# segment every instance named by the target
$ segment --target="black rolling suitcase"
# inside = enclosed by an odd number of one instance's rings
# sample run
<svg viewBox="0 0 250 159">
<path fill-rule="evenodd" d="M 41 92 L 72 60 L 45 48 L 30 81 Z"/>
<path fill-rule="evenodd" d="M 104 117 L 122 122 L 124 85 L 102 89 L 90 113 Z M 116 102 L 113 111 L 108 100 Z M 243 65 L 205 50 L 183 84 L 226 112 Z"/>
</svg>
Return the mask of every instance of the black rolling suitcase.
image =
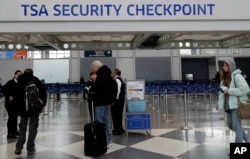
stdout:
<svg viewBox="0 0 250 159">
<path fill-rule="evenodd" d="M 89 123 L 85 124 L 84 129 L 84 150 L 85 156 L 92 156 L 94 157 L 99 156 L 107 152 L 106 132 L 105 124 L 97 121 L 94 121 L 94 113 L 93 101 L 92 103 L 92 114 L 93 120 Z M 95 122 L 92 122 L 93 121 Z"/>
</svg>

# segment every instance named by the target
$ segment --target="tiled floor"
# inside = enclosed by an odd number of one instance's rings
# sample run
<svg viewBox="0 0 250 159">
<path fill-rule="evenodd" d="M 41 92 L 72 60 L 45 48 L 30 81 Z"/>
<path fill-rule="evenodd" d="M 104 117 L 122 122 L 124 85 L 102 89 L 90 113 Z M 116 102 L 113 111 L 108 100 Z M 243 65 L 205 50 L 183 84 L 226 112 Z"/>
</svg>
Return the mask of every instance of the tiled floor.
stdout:
<svg viewBox="0 0 250 159">
<path fill-rule="evenodd" d="M 164 106 L 161 101 L 159 104 L 159 111 L 157 103 L 152 102 L 152 100 L 148 100 L 148 112 L 151 113 L 151 125 L 152 123 L 151 135 L 148 135 L 145 130 L 139 131 L 129 131 L 127 136 L 113 136 L 113 147 L 109 149 L 107 153 L 99 157 L 101 159 L 212 159 L 228 159 L 228 154 L 229 142 L 234 140 L 234 134 L 225 127 L 224 120 L 219 119 L 224 116 L 223 112 L 210 111 L 209 106 L 204 102 L 203 98 L 198 99 L 199 103 L 190 98 L 187 102 L 187 118 L 185 118 L 183 97 L 168 99 L 168 105 Z M 40 119 L 39 131 L 36 140 L 36 147 L 37 151 L 33 156 L 28 156 L 25 147 L 20 156 L 14 154 L 16 140 L 7 140 L 6 135 L 6 126 L 7 116 L 4 107 L 4 102 L 2 98 L 0 104 L 0 159 L 19 159 L 23 158 L 42 159 L 68 159 L 91 158 L 84 155 L 83 147 L 84 143 L 84 137 L 83 126 L 89 121 L 87 107 L 85 101 L 78 96 L 71 96 L 69 100 L 65 95 L 59 104 L 50 99 L 45 114 L 41 114 Z M 249 121 L 243 121 L 243 125 L 250 134 Z M 217 99 L 212 99 L 212 107 Z M 184 130 L 183 126 L 190 129 Z M 166 112 L 168 112 L 168 116 L 166 118 Z"/>
</svg>

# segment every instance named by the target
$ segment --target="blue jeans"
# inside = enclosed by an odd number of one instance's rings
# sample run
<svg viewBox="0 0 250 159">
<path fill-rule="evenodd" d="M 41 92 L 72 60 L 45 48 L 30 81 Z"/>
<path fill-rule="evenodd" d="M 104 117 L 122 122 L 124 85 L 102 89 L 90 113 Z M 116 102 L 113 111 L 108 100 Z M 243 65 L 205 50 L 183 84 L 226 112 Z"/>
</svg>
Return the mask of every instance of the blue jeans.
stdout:
<svg viewBox="0 0 250 159">
<path fill-rule="evenodd" d="M 102 106 L 96 106 L 95 109 L 95 120 L 99 120 L 97 121 L 104 123 L 106 126 L 106 135 L 107 143 L 108 145 L 111 141 L 110 125 L 110 106 L 108 105 L 104 105 Z"/>
<path fill-rule="evenodd" d="M 227 111 L 227 122 L 228 126 L 231 130 L 235 132 L 235 143 L 243 143 L 243 139 L 245 142 L 249 142 L 249 138 L 248 134 L 244 131 L 242 127 L 241 118 L 238 116 L 237 109 L 232 109 L 234 110 Z"/>
</svg>

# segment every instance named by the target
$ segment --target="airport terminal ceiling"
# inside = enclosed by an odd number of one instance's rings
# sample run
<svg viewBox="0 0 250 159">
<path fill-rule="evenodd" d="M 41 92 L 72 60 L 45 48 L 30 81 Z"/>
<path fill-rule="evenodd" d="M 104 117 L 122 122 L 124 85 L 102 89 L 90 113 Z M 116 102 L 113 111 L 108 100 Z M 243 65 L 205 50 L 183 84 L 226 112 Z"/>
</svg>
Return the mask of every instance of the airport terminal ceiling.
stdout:
<svg viewBox="0 0 250 159">
<path fill-rule="evenodd" d="M 217 1 L 211 0 L 189 0 L 191 1 L 175 0 L 170 1 L 162 0 L 157 0 L 153 1 L 147 0 L 108 0 L 94 0 L 90 1 L 74 0 L 75 1 L 59 0 L 42 1 L 40 0 L 13 0 L 0 2 L 0 51 L 11 50 L 116 50 L 124 50 L 147 49 L 151 50 L 172 49 L 195 49 L 228 48 L 246 48 L 250 47 L 250 21 L 249 0 L 241 0 L 240 2 L 233 0 L 221 0 Z"/>
<path fill-rule="evenodd" d="M 154 50 L 167 49 L 197 49 L 220 48 L 246 48 L 250 47 L 250 32 L 218 32 L 215 31 L 211 32 L 112 32 L 76 33 L 7 33 L 0 33 L 0 51 L 13 50 L 24 50 L 22 49 L 31 50 L 123 50 L 146 49 Z"/>
</svg>

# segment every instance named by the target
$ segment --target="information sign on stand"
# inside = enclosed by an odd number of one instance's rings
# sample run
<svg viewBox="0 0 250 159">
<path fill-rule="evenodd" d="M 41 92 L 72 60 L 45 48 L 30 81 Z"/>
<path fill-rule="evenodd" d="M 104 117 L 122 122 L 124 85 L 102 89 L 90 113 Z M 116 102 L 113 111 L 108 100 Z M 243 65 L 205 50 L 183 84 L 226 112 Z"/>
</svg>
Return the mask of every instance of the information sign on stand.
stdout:
<svg viewBox="0 0 250 159">
<path fill-rule="evenodd" d="M 126 90 L 127 100 L 134 100 L 132 99 L 144 100 L 145 98 L 145 81 L 143 80 L 131 80 L 130 82 L 130 80 L 126 82 Z"/>
<path fill-rule="evenodd" d="M 128 107 L 126 115 L 126 133 L 128 137 L 128 131 L 142 131 L 146 130 L 147 134 L 150 135 L 151 133 L 151 114 L 146 112 L 145 92 L 145 81 L 143 80 L 135 80 L 133 81 L 127 81 L 126 85 L 127 103 L 127 107 Z"/>
</svg>

